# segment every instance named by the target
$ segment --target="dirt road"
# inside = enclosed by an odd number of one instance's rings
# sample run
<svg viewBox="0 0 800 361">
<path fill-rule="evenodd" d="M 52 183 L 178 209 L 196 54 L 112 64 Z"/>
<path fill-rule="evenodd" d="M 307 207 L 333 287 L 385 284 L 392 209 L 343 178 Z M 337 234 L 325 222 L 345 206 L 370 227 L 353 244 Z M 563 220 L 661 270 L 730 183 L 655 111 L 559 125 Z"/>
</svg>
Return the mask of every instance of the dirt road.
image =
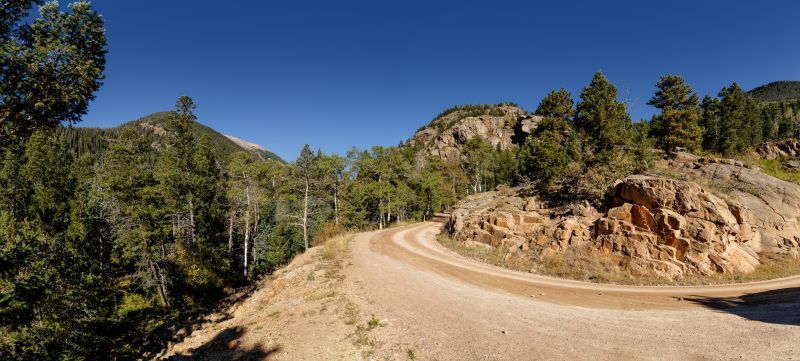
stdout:
<svg viewBox="0 0 800 361">
<path fill-rule="evenodd" d="M 357 235 L 352 245 L 352 265 L 347 268 L 346 286 L 364 312 L 376 315 L 384 326 L 374 330 L 374 336 L 381 346 L 374 357 L 394 359 L 479 360 L 593 360 L 616 359 L 697 360 L 800 360 L 800 277 L 739 285 L 688 287 L 640 287 L 605 285 L 563 280 L 511 271 L 465 259 L 444 248 L 435 241 L 439 223 L 427 222 L 389 230 Z"/>
</svg>

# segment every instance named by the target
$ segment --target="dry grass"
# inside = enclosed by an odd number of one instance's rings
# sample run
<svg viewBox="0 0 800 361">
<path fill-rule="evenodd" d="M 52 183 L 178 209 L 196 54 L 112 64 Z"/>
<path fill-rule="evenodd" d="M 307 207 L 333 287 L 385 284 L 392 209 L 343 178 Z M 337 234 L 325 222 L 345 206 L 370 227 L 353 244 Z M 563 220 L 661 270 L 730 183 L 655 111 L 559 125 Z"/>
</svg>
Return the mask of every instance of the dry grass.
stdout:
<svg viewBox="0 0 800 361">
<path fill-rule="evenodd" d="M 493 247 L 489 248 L 479 247 L 468 247 L 463 243 L 454 239 L 449 235 L 445 233 L 441 233 L 438 237 L 439 242 L 446 247 L 465 257 L 486 263 L 523 272 L 530 272 L 538 263 L 531 258 L 528 258 L 516 255 L 508 255 L 505 249 Z"/>
<path fill-rule="evenodd" d="M 636 275 L 620 265 L 625 261 L 620 257 L 609 259 L 598 259 L 586 256 L 589 248 L 572 248 L 563 253 L 548 256 L 537 259 L 532 252 L 519 251 L 511 255 L 501 248 L 484 248 L 468 247 L 446 234 L 441 234 L 438 241 L 446 247 L 465 257 L 504 268 L 555 277 L 596 283 L 630 285 L 704 285 L 737 283 L 759 281 L 800 275 L 800 258 L 794 258 L 786 254 L 765 253 L 760 256 L 762 264 L 753 273 L 727 273 L 710 276 L 692 275 L 676 280 L 650 275 Z"/>
<path fill-rule="evenodd" d="M 304 296 L 306 300 L 311 301 L 326 299 L 332 299 L 333 305 L 346 326 L 355 326 L 355 330 L 346 337 L 355 346 L 361 349 L 362 356 L 367 359 L 372 356 L 381 343 L 374 338 L 369 336 L 369 332 L 374 328 L 382 325 L 379 320 L 373 316 L 366 321 L 364 325 L 358 325 L 359 320 L 363 319 L 355 304 L 344 294 L 339 294 L 330 288 L 317 290 Z M 343 270 L 349 257 L 349 245 L 354 236 L 351 232 L 330 237 L 323 242 L 319 257 L 320 262 L 317 269 L 323 272 L 323 278 L 333 287 L 341 287 L 344 279 Z"/>
<path fill-rule="evenodd" d="M 316 301 L 321 300 L 327 298 L 334 297 L 337 293 L 333 290 L 318 290 L 316 291 L 310 292 L 304 295 L 304 299 L 307 301 Z"/>
<path fill-rule="evenodd" d="M 347 255 L 349 251 L 349 244 L 353 237 L 352 234 L 347 233 L 335 236 L 325 241 L 322 250 L 320 254 L 322 259 L 329 262 L 338 262 L 343 260 Z"/>
<path fill-rule="evenodd" d="M 789 169 L 782 167 L 785 160 L 777 159 L 772 160 L 766 159 L 756 159 L 754 162 L 760 167 L 762 172 L 773 177 L 789 182 L 800 184 L 800 171 L 793 169 Z"/>
<path fill-rule="evenodd" d="M 800 275 L 800 258 L 794 258 L 788 254 L 766 253 L 762 253 L 760 256 L 761 265 L 753 272 L 749 273 L 735 273 L 719 274 L 715 276 L 707 277 L 692 276 L 684 279 L 679 282 L 681 284 L 691 285 L 698 284 L 720 284 L 750 282 L 767 280 L 787 277 L 791 276 Z"/>
</svg>

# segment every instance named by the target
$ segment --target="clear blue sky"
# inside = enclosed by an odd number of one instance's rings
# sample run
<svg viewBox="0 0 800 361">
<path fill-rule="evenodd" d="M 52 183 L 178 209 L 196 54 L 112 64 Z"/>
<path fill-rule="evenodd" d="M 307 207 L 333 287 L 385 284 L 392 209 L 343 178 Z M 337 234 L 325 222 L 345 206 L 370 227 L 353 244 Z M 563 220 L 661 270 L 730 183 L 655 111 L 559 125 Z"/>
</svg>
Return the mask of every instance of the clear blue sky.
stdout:
<svg viewBox="0 0 800 361">
<path fill-rule="evenodd" d="M 598 68 L 632 101 L 631 113 L 634 119 L 648 117 L 655 111 L 646 105 L 658 76 L 672 72 L 684 76 L 701 97 L 735 81 L 747 89 L 774 80 L 800 80 L 800 1 L 609 1 L 486 2 L 465 1 L 278 1 L 94 0 L 94 5 L 106 20 L 109 50 L 105 83 L 81 125 L 108 127 L 171 107 L 180 94 L 194 97 L 200 122 L 226 133 L 258 143 L 292 161 L 306 142 L 327 152 L 344 152 L 353 146 L 395 145 L 446 108 L 457 104 L 514 101 L 531 112 L 549 90 L 564 86 L 576 96 Z"/>
</svg>

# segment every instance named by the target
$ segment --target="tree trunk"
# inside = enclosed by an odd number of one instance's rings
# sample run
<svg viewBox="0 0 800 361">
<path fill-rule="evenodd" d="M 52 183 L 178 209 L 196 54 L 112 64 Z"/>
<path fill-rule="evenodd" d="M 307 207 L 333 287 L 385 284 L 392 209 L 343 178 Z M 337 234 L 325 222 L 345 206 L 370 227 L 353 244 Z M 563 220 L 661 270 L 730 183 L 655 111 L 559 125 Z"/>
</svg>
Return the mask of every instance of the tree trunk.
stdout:
<svg viewBox="0 0 800 361">
<path fill-rule="evenodd" d="M 335 225 L 338 229 L 339 224 L 338 209 L 338 191 L 339 187 L 338 184 L 338 180 L 335 185 L 334 194 L 334 211 Z"/>
<path fill-rule="evenodd" d="M 309 181 L 306 177 L 305 185 L 304 200 L 303 223 L 303 231 L 304 247 L 306 252 L 309 248 L 308 239 L 308 234 L 307 230 L 308 222 L 308 207 L 309 185 Z"/>
<path fill-rule="evenodd" d="M 246 199 L 245 219 L 244 236 L 244 275 L 246 278 L 248 273 L 249 259 L 249 248 L 250 226 L 251 199 L 250 197 L 249 188 L 245 191 Z"/>
<path fill-rule="evenodd" d="M 172 228 L 171 226 L 172 235 L 172 239 L 177 241 L 177 224 L 176 217 L 177 216 L 173 215 L 171 217 L 170 215 L 171 222 Z"/>
<path fill-rule="evenodd" d="M 391 197 L 390 194 L 387 198 L 387 226 L 391 224 Z"/>
<path fill-rule="evenodd" d="M 254 204 L 254 221 L 252 227 L 252 253 L 251 251 L 252 257 L 252 261 L 255 262 L 257 261 L 257 239 L 256 235 L 257 235 L 258 226 L 260 219 L 259 215 L 260 213 L 259 203 L 257 199 L 253 202 Z"/>
<path fill-rule="evenodd" d="M 228 245 L 228 252 L 230 253 L 232 252 L 233 244 L 233 232 L 234 220 L 235 212 L 232 212 L 230 216 L 229 224 Z"/>
<path fill-rule="evenodd" d="M 189 218 L 190 225 L 189 236 L 189 243 L 195 246 L 196 242 L 196 230 L 194 212 L 193 202 L 193 198 L 190 193 L 188 200 Z"/>
<path fill-rule="evenodd" d="M 382 188 L 382 176 L 379 175 L 379 181 L 378 179 L 379 187 L 379 197 L 380 201 L 379 206 L 379 229 L 382 230 L 384 226 L 384 209 L 383 205 Z"/>
<path fill-rule="evenodd" d="M 157 287 L 158 292 L 161 303 L 164 308 L 170 308 L 170 304 L 167 295 L 167 291 L 165 283 L 165 278 L 161 272 L 159 267 L 152 260 L 148 260 L 148 265 L 156 281 Z"/>
</svg>

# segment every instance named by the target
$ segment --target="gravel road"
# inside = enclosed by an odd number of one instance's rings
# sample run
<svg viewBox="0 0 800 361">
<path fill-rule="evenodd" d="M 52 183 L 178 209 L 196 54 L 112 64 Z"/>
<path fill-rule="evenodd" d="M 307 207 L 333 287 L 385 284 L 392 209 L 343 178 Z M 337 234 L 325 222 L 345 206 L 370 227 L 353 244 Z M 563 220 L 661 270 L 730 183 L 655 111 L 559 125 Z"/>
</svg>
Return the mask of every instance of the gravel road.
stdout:
<svg viewBox="0 0 800 361">
<path fill-rule="evenodd" d="M 597 360 L 620 359 L 680 360 L 800 360 L 800 277 L 735 285 L 684 287 L 645 287 L 604 285 L 558 279 L 512 271 L 466 259 L 444 248 L 435 239 L 440 223 L 426 222 L 387 230 L 358 234 L 352 245 L 352 264 L 346 268 L 346 288 L 363 310 L 381 319 L 384 326 L 374 332 L 382 347 L 375 356 L 379 358 L 449 360 Z"/>
</svg>

